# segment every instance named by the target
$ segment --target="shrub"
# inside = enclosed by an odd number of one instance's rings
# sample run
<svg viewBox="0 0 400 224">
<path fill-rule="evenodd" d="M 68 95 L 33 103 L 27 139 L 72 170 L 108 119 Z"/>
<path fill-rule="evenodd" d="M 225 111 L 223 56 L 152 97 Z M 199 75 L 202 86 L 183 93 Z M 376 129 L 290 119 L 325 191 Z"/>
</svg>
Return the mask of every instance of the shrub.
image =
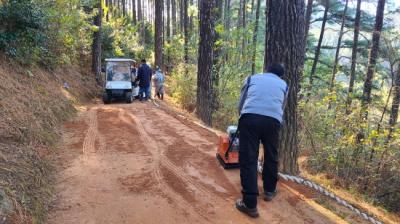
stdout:
<svg viewBox="0 0 400 224">
<path fill-rule="evenodd" d="M 37 61 L 48 52 L 46 45 L 47 38 L 46 36 L 46 32 L 48 28 L 48 13 L 46 13 L 44 5 L 32 0 L 10 0 L 0 5 L 0 50 L 4 51 L 7 54 L 18 59 L 22 62 L 29 63 L 33 61 Z"/>
</svg>

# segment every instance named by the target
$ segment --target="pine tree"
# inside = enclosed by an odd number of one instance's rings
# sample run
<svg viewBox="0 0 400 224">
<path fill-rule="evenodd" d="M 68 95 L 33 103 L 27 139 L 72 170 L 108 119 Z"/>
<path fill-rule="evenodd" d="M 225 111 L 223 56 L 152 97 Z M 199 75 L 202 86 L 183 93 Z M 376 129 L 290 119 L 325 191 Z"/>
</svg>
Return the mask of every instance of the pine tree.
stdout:
<svg viewBox="0 0 400 224">
<path fill-rule="evenodd" d="M 361 8 L 361 0 L 357 0 L 357 6 L 355 20 L 354 26 L 353 45 L 351 61 L 351 65 L 350 80 L 348 90 L 348 94 L 346 104 L 346 112 L 348 115 L 351 111 L 350 109 L 352 102 L 353 95 L 353 91 L 355 76 L 355 72 L 357 60 L 358 44 L 358 38 L 360 30 L 360 26 Z"/>
<path fill-rule="evenodd" d="M 324 36 L 325 30 L 325 26 L 328 18 L 328 14 L 330 6 L 330 0 L 325 0 L 324 3 L 325 3 L 325 7 L 323 19 L 321 28 L 320 35 L 317 47 L 315 51 L 315 55 L 312 67 L 309 78 L 309 85 L 308 92 L 308 96 L 310 96 L 312 89 L 313 85 L 313 81 L 315 74 L 317 65 L 319 61 L 321 47 Z"/>
<path fill-rule="evenodd" d="M 284 77 L 288 84 L 289 90 L 286 108 L 284 114 L 284 123 L 280 141 L 280 158 L 282 171 L 286 173 L 296 174 L 298 171 L 297 159 L 299 151 L 297 131 L 298 129 L 297 112 L 299 83 L 304 64 L 305 52 L 305 46 L 304 35 L 305 29 L 304 4 L 304 0 L 282 0 L 278 1 L 272 0 L 268 0 L 267 4 L 268 12 L 268 23 L 266 43 L 268 49 L 265 53 L 266 63 L 264 67 L 272 63 L 284 63 L 286 71 Z"/>
<path fill-rule="evenodd" d="M 133 25 L 136 25 L 137 23 L 136 6 L 136 0 L 132 0 L 132 19 Z"/>
<path fill-rule="evenodd" d="M 368 108 L 371 101 L 372 82 L 375 71 L 376 62 L 378 58 L 379 50 L 379 45 L 381 33 L 383 25 L 384 12 L 385 4 L 385 0 L 379 0 L 376 15 L 375 25 L 375 29 L 373 34 L 371 51 L 370 52 L 368 64 L 367 68 L 367 72 L 364 84 L 362 102 L 361 100 L 362 108 L 361 115 L 365 121 L 368 117 Z"/>
<path fill-rule="evenodd" d="M 163 31 L 163 0 L 155 0 L 155 65 L 162 69 L 163 65 L 163 35 L 162 37 Z"/>
<path fill-rule="evenodd" d="M 200 30 L 199 55 L 198 60 L 197 89 L 196 112 L 199 117 L 202 121 L 208 125 L 212 125 L 213 99 L 214 96 L 213 91 L 213 85 L 212 81 L 213 71 L 213 48 L 215 37 L 213 12 L 214 8 L 214 0 L 201 0 L 200 15 Z"/>
</svg>

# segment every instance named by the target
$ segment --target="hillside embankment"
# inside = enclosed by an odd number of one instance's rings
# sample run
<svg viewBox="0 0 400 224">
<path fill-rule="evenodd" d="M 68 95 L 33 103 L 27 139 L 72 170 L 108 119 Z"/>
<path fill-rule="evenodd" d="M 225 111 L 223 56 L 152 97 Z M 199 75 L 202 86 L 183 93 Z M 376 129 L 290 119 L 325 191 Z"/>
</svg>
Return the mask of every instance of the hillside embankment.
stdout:
<svg viewBox="0 0 400 224">
<path fill-rule="evenodd" d="M 52 168 L 47 161 L 47 157 L 56 147 L 60 137 L 56 127 L 62 122 L 73 116 L 76 112 L 76 105 L 93 99 L 97 92 L 94 78 L 85 70 L 77 66 L 67 66 L 51 70 L 44 69 L 39 66 L 25 66 L 8 59 L 2 55 L 0 59 L 0 219 L 0 223 L 33 223 L 43 221 L 47 205 L 51 197 L 52 189 Z"/>
</svg>

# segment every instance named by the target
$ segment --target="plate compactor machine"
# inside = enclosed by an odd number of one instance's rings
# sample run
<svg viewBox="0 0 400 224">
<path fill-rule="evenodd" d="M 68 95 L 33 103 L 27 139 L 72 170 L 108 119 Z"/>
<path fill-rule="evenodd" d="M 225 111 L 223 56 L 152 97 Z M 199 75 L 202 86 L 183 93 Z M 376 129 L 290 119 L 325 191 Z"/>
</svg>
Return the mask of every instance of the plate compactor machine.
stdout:
<svg viewBox="0 0 400 224">
<path fill-rule="evenodd" d="M 227 134 L 224 134 L 220 136 L 218 150 L 216 156 L 221 165 L 226 169 L 238 168 L 239 166 L 239 141 L 238 128 L 235 126 L 229 126 L 227 129 Z"/>
</svg>

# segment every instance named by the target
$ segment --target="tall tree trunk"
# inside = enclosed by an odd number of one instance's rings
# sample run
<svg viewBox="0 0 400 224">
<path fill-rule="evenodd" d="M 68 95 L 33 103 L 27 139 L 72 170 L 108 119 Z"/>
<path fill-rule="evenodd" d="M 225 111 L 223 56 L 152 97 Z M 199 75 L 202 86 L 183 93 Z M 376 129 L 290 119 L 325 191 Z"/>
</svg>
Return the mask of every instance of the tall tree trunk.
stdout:
<svg viewBox="0 0 400 224">
<path fill-rule="evenodd" d="M 132 0 L 132 19 L 133 25 L 136 25 L 137 23 L 136 6 L 136 0 Z"/>
<path fill-rule="evenodd" d="M 213 101 L 213 86 L 212 82 L 213 70 L 212 66 L 213 62 L 213 56 L 214 30 L 214 20 L 213 16 L 214 4 L 214 0 L 201 0 L 200 15 L 200 30 L 199 53 L 198 64 L 197 87 L 196 113 L 202 121 L 208 125 L 212 126 L 212 115 L 213 109 L 212 105 Z"/>
<path fill-rule="evenodd" d="M 241 49 L 242 51 L 242 59 L 246 60 L 246 43 L 247 43 L 245 30 L 246 28 L 246 0 L 240 0 L 240 11 L 239 16 L 242 18 L 239 18 L 239 25 L 242 29 L 243 30 L 242 37 Z"/>
<path fill-rule="evenodd" d="M 307 0 L 307 5 L 305 21 L 305 42 L 307 45 L 307 40 L 310 24 L 312 12 L 313 0 Z"/>
<path fill-rule="evenodd" d="M 231 0 L 225 0 L 224 18 L 225 24 L 224 24 L 225 26 L 225 30 L 230 30 L 230 22 L 231 12 L 230 14 L 231 6 Z"/>
<path fill-rule="evenodd" d="M 166 3 L 166 8 L 167 8 L 166 12 L 167 16 L 166 27 L 166 34 L 168 41 L 171 37 L 171 24 L 170 9 L 171 8 L 170 5 L 170 0 L 167 0 Z"/>
<path fill-rule="evenodd" d="M 191 14 L 189 17 L 189 26 L 188 24 L 189 28 L 189 32 L 192 33 L 194 28 L 193 20 L 193 16 Z M 189 9 L 189 6 L 193 5 L 193 0 L 189 0 L 187 8 L 188 7 Z"/>
<path fill-rule="evenodd" d="M 125 0 L 122 0 L 122 11 L 124 17 L 126 14 L 126 4 Z"/>
<path fill-rule="evenodd" d="M 313 81 L 319 59 L 322 42 L 324 37 L 325 27 L 327 20 L 328 13 L 330 6 L 330 0 L 325 0 L 325 7 L 323 19 L 321 28 L 320 35 L 317 47 L 315 51 L 315 55 L 312 67 L 310 74 L 309 80 L 308 97 L 309 95 L 310 97 L 313 86 Z"/>
<path fill-rule="evenodd" d="M 266 69 L 268 65 L 267 56 L 268 46 L 267 47 L 268 39 L 268 35 L 267 35 L 265 35 L 264 44 L 264 66 L 263 71 L 266 72 Z M 265 28 L 266 34 L 268 33 L 269 26 L 268 23 L 268 17 L 269 13 L 268 12 L 269 8 L 268 8 L 270 3 L 268 2 L 271 0 L 266 0 L 266 6 L 264 11 L 265 17 Z"/>
<path fill-rule="evenodd" d="M 141 0 L 137 0 L 137 14 L 138 12 L 137 18 L 139 23 L 141 23 L 143 19 L 142 14 L 142 7 Z"/>
<path fill-rule="evenodd" d="M 175 23 L 177 23 L 176 12 L 176 0 L 171 0 L 172 14 L 172 35 L 176 35 L 177 28 L 177 24 Z"/>
<path fill-rule="evenodd" d="M 189 61 L 188 50 L 189 32 L 188 21 L 189 23 L 188 12 L 188 0 L 182 0 L 183 2 L 183 8 L 182 6 L 183 14 L 183 21 L 184 39 L 184 62 L 187 64 Z"/>
<path fill-rule="evenodd" d="M 400 64 L 399 64 L 395 78 L 394 77 L 393 98 L 391 107 L 391 111 L 389 121 L 389 132 L 387 142 L 389 142 L 392 136 L 392 134 L 394 127 L 397 123 L 399 110 L 400 98 Z"/>
<path fill-rule="evenodd" d="M 184 30 L 185 24 L 184 26 L 185 18 L 185 1 L 188 1 L 186 0 L 179 0 L 179 7 L 180 19 L 179 17 L 180 23 L 180 29 L 181 33 L 182 33 L 186 32 L 184 31 L 185 29 Z"/>
<path fill-rule="evenodd" d="M 139 31 L 140 35 L 140 41 L 143 46 L 145 43 L 145 26 L 144 9 L 144 5 L 142 1 L 143 0 L 138 0 L 138 21 L 140 25 Z"/>
<path fill-rule="evenodd" d="M 368 115 L 368 108 L 371 101 L 372 82 L 375 71 L 376 63 L 379 53 L 379 49 L 380 37 L 383 25 L 384 12 L 385 4 L 385 0 L 379 0 L 377 9 L 376 14 L 375 27 L 372 40 L 372 47 L 370 52 L 369 59 L 366 76 L 364 84 L 362 101 L 361 102 L 362 109 L 361 111 L 361 115 L 366 122 Z"/>
<path fill-rule="evenodd" d="M 351 61 L 350 81 L 349 80 L 348 94 L 346 104 L 346 114 L 350 114 L 353 95 L 353 91 L 356 69 L 357 58 L 358 44 L 358 38 L 360 30 L 360 26 L 361 8 L 361 0 L 357 0 L 357 5 L 355 21 L 354 27 L 353 44 Z"/>
<path fill-rule="evenodd" d="M 331 79 L 330 83 L 329 92 L 332 94 L 335 81 L 335 79 L 337 71 L 337 66 L 338 64 L 340 51 L 342 39 L 344 33 L 344 29 L 346 21 L 346 15 L 348 7 L 348 1 L 350 0 L 346 0 L 341 23 L 342 22 L 338 39 L 334 62 L 333 67 Z M 331 101 L 331 100 L 329 100 L 329 107 L 330 109 Z"/>
<path fill-rule="evenodd" d="M 105 2 L 106 6 L 108 9 L 106 15 L 106 21 L 109 22 L 109 18 L 110 4 L 110 0 L 106 0 Z"/>
<path fill-rule="evenodd" d="M 152 24 L 153 24 L 152 15 L 151 11 L 153 7 L 152 2 L 153 1 L 149 0 L 147 1 L 146 12 L 146 17 L 148 18 L 148 22 Z"/>
<path fill-rule="evenodd" d="M 164 35 L 164 41 L 165 41 L 169 44 L 170 44 L 171 38 L 171 4 L 171 0 L 167 0 L 166 5 L 167 11 L 166 9 L 167 16 L 166 27 L 165 25 L 166 31 L 166 39 Z M 166 53 L 165 51 L 166 57 L 166 73 L 169 73 L 170 64 L 170 53 L 169 49 Z"/>
<path fill-rule="evenodd" d="M 298 168 L 297 159 L 299 151 L 297 131 L 298 129 L 297 112 L 299 84 L 300 78 L 303 71 L 305 52 L 304 31 L 305 33 L 304 0 L 282 0 L 278 1 L 272 0 L 268 0 L 267 4 L 268 12 L 268 18 L 267 41 L 268 49 L 265 53 L 266 61 L 266 65 L 273 63 L 283 63 L 286 68 L 284 79 L 288 82 L 289 91 L 287 105 L 284 114 L 284 122 L 280 140 L 280 167 L 283 172 L 291 174 L 298 174 Z M 280 27 L 285 27 L 285 29 L 280 29 Z"/>
<path fill-rule="evenodd" d="M 159 68 L 163 68 L 163 36 L 162 38 L 163 30 L 163 0 L 155 0 L 155 65 L 159 67 Z"/>
<path fill-rule="evenodd" d="M 92 71 L 95 75 L 96 80 L 98 84 L 100 84 L 101 68 L 101 42 L 102 22 L 102 13 L 101 0 L 99 0 L 97 4 L 97 7 L 98 13 L 94 18 L 93 24 L 98 27 L 98 30 L 93 33 L 92 54 Z"/>
<path fill-rule="evenodd" d="M 257 0 L 256 16 L 255 27 L 253 35 L 253 44 L 252 61 L 252 69 L 251 74 L 255 74 L 256 66 L 256 60 L 257 46 L 257 42 L 258 30 L 259 22 L 260 8 L 261 0 Z"/>
<path fill-rule="evenodd" d="M 253 0 L 251 2 L 251 14 L 250 12 L 251 16 L 254 16 L 254 7 L 255 1 Z M 252 18 L 249 18 L 250 22 Z"/>
</svg>

